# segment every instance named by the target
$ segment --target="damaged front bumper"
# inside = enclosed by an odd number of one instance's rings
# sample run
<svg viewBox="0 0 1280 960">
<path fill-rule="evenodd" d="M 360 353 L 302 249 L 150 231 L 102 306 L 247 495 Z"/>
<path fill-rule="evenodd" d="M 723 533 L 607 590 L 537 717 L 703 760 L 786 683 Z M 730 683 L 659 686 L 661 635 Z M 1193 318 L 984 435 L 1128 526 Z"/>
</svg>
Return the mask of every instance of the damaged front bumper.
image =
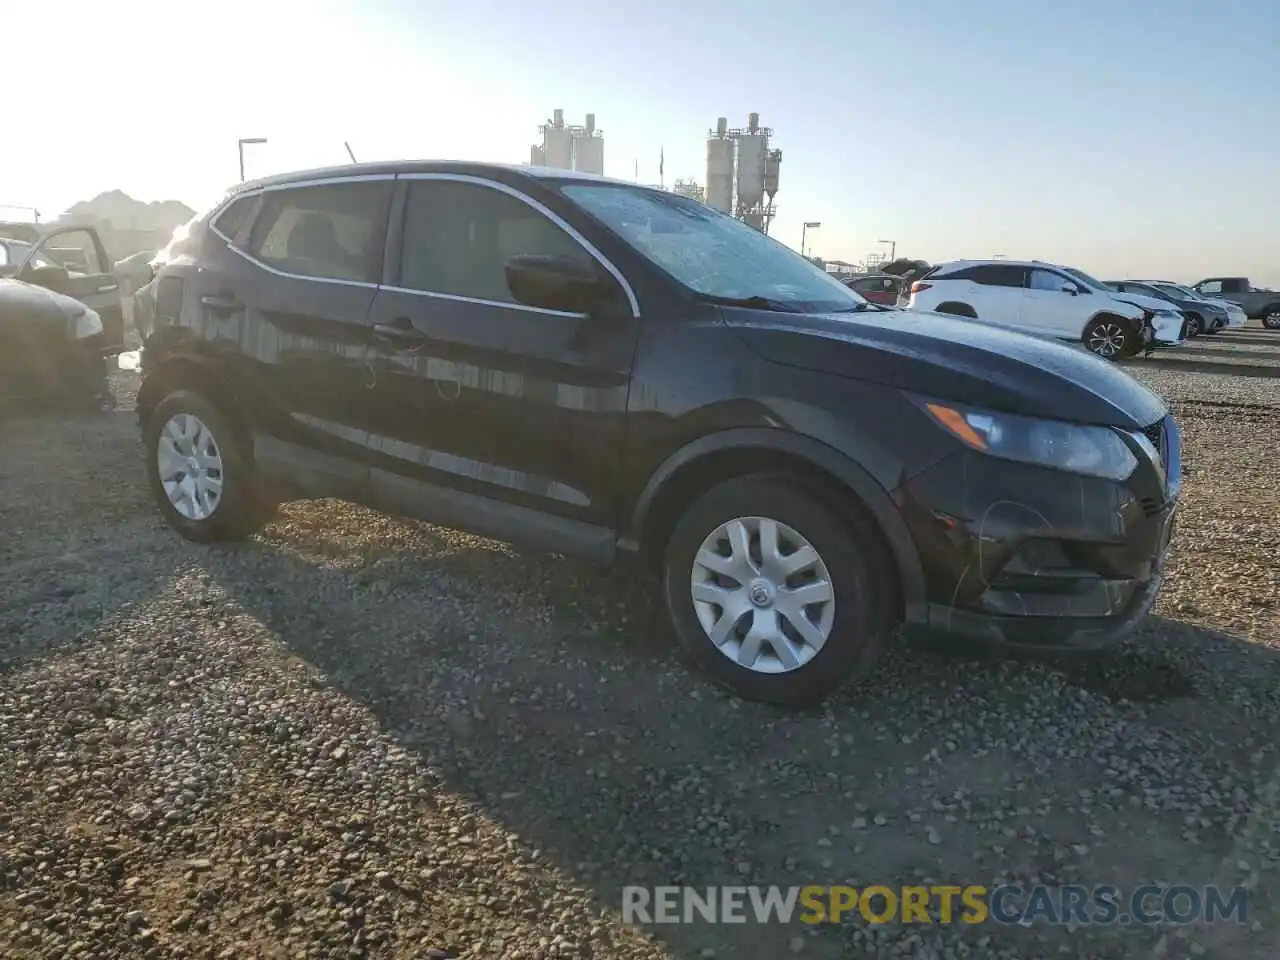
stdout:
<svg viewBox="0 0 1280 960">
<path fill-rule="evenodd" d="M 1160 587 L 1165 556 L 1175 528 L 1180 480 L 1180 439 L 1172 417 L 1145 430 L 1159 454 L 1155 459 L 1135 441 L 1140 464 L 1128 481 L 1116 482 L 1009 462 L 969 451 L 948 458 L 910 480 L 899 489 L 900 506 L 923 560 L 928 598 L 927 627 L 1013 647 L 1099 649 L 1114 645 L 1132 633 L 1152 607 Z"/>
</svg>

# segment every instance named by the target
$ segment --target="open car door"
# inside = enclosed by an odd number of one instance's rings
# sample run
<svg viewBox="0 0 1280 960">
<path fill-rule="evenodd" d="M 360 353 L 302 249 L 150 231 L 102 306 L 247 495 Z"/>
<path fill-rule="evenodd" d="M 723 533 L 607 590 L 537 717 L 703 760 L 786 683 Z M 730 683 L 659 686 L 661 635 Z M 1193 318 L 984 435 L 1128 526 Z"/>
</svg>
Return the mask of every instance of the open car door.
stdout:
<svg viewBox="0 0 1280 960">
<path fill-rule="evenodd" d="M 76 299 L 97 312 L 102 320 L 104 336 L 104 354 L 111 355 L 119 353 L 124 349 L 123 312 L 120 288 L 99 235 L 94 228 L 69 226 L 51 231 L 40 237 L 28 251 L 15 273 L 15 278 Z"/>
</svg>

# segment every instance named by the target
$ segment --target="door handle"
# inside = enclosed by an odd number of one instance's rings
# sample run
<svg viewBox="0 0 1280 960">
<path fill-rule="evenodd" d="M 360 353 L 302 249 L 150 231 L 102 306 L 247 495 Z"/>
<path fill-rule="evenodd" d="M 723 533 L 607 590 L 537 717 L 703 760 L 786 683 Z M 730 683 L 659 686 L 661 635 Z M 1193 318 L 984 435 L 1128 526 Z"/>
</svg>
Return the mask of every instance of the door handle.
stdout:
<svg viewBox="0 0 1280 960">
<path fill-rule="evenodd" d="M 220 311 L 234 312 L 243 309 L 243 305 L 239 301 L 232 297 L 225 295 L 205 295 L 200 298 L 201 305 L 213 310 Z"/>
<path fill-rule="evenodd" d="M 427 335 L 416 329 L 408 318 L 401 317 L 389 323 L 374 323 L 373 332 L 379 337 L 385 340 L 397 343 L 418 345 L 430 339 Z"/>
</svg>

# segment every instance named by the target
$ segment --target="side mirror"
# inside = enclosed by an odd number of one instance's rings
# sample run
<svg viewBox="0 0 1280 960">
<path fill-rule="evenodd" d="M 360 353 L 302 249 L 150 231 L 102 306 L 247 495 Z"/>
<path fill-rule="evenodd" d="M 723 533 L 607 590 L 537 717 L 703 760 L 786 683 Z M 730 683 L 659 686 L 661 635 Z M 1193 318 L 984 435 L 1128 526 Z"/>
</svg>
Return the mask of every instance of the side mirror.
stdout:
<svg viewBox="0 0 1280 960">
<path fill-rule="evenodd" d="M 1062 292 L 1075 296 L 1079 295 L 1082 291 L 1080 287 L 1069 281 L 1062 286 Z"/>
<path fill-rule="evenodd" d="M 22 273 L 19 279 L 40 286 L 48 287 L 59 286 L 66 283 L 69 279 L 69 271 L 62 266 L 52 265 L 33 267 L 28 266 Z"/>
<path fill-rule="evenodd" d="M 536 255 L 519 255 L 509 259 L 505 265 L 505 276 L 509 289 L 517 301 L 531 307 L 575 313 L 590 313 L 600 306 L 606 289 L 604 278 L 599 272 L 573 258 Z"/>
</svg>

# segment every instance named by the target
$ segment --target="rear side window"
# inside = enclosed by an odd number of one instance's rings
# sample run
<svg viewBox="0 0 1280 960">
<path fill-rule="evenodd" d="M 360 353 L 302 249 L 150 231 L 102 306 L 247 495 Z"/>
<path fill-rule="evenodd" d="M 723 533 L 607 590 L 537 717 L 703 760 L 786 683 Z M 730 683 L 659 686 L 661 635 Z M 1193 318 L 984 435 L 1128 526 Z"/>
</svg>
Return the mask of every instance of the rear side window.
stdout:
<svg viewBox="0 0 1280 960">
<path fill-rule="evenodd" d="M 936 277 L 936 279 L 963 279 L 983 285 L 1018 288 L 1024 287 L 1025 268 L 1013 266 L 989 264 L 969 267 L 956 272 Z"/>
<path fill-rule="evenodd" d="M 245 196 L 234 201 L 220 213 L 216 217 L 212 223 L 212 227 L 219 233 L 228 240 L 234 240 L 246 224 L 256 202 L 256 196 Z"/>
<path fill-rule="evenodd" d="M 283 272 L 304 277 L 376 283 L 379 275 L 386 217 L 391 191 L 391 181 L 364 181 L 280 190 L 268 193 L 253 227 L 249 242 L 250 252 L 263 263 Z"/>
</svg>

